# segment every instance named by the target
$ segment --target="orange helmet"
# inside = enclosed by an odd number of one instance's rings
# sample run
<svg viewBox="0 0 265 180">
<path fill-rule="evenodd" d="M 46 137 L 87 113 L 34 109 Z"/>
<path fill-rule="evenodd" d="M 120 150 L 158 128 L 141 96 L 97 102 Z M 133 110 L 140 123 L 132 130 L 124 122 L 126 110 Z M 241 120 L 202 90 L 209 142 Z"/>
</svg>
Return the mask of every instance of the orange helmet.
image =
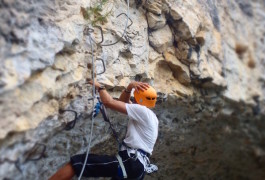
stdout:
<svg viewBox="0 0 265 180">
<path fill-rule="evenodd" d="M 156 100 L 157 98 L 157 94 L 154 88 L 150 86 L 149 86 L 147 90 L 141 91 L 143 90 L 139 90 L 139 92 L 135 91 L 134 92 L 134 97 L 137 103 L 141 105 L 143 105 L 150 108 L 155 107 Z"/>
</svg>

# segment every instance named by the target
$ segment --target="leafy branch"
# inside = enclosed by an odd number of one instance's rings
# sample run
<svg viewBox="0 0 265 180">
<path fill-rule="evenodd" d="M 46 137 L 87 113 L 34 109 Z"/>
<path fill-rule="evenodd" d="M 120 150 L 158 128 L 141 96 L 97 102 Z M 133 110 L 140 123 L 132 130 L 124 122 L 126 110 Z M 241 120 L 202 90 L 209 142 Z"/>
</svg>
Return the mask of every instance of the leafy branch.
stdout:
<svg viewBox="0 0 265 180">
<path fill-rule="evenodd" d="M 81 9 L 80 10 L 84 18 L 88 20 L 91 20 L 91 24 L 94 26 L 95 25 L 99 22 L 102 24 L 106 23 L 107 22 L 107 18 L 112 12 L 112 10 L 103 15 L 101 14 L 103 10 L 103 6 L 109 1 L 107 0 L 101 0 L 99 3 L 92 7 L 87 8 L 81 7 Z"/>
</svg>

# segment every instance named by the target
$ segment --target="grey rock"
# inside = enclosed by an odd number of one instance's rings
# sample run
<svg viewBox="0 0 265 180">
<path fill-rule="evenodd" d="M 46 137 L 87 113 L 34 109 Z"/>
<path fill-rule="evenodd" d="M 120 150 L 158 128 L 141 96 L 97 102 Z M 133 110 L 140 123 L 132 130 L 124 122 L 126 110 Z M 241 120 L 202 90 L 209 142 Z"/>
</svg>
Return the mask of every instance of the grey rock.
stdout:
<svg viewBox="0 0 265 180">
<path fill-rule="evenodd" d="M 164 15 L 156 15 L 152 13 L 148 12 L 147 15 L 148 26 L 149 28 L 154 30 L 159 29 L 165 26 L 166 24 L 166 19 Z"/>
<path fill-rule="evenodd" d="M 173 36 L 171 30 L 169 26 L 166 26 L 162 28 L 155 31 L 151 33 L 149 37 L 150 43 L 150 44 L 154 49 L 160 53 L 164 52 L 167 48 L 173 45 Z"/>
<path fill-rule="evenodd" d="M 161 0 L 148 0 L 145 5 L 145 8 L 150 12 L 157 15 L 161 15 L 162 13 L 162 4 Z"/>
</svg>

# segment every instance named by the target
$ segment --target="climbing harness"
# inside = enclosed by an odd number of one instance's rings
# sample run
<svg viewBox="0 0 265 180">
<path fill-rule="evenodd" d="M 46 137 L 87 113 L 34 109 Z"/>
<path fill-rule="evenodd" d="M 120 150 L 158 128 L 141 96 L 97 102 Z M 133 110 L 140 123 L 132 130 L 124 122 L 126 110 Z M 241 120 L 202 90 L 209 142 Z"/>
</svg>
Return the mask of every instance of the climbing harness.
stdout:
<svg viewBox="0 0 265 180">
<path fill-rule="evenodd" d="M 123 177 L 124 178 L 126 179 L 127 177 L 127 175 L 125 167 L 123 163 L 122 159 L 118 153 L 116 156 L 116 157 L 119 163 L 120 167 L 122 171 Z"/>
<path fill-rule="evenodd" d="M 150 163 L 149 156 L 150 158 L 150 154 L 140 149 L 138 149 L 132 148 L 128 146 L 123 142 L 122 141 L 122 145 L 121 150 L 126 150 L 128 152 L 128 156 L 135 159 L 139 159 L 139 160 L 144 166 L 144 170 L 149 174 L 150 174 L 158 170 L 158 167 L 155 165 Z M 130 155 L 132 154 L 133 156 Z"/>
</svg>

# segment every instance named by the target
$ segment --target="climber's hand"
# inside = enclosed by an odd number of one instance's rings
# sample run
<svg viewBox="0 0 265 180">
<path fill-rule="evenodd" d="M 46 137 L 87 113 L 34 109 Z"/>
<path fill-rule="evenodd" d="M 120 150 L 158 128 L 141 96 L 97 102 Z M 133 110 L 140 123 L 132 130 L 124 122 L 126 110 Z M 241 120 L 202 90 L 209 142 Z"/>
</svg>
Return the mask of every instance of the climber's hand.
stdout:
<svg viewBox="0 0 265 180">
<path fill-rule="evenodd" d="M 131 91 L 134 87 L 135 91 L 139 92 L 139 90 L 143 91 L 148 89 L 149 85 L 148 83 L 133 81 L 135 82 L 132 82 L 128 85 L 127 90 L 130 91 Z"/>
<path fill-rule="evenodd" d="M 95 80 L 94 81 L 96 90 L 97 89 L 102 85 L 99 83 Z M 93 80 L 87 79 L 88 83 L 89 84 L 93 85 Z"/>
</svg>

